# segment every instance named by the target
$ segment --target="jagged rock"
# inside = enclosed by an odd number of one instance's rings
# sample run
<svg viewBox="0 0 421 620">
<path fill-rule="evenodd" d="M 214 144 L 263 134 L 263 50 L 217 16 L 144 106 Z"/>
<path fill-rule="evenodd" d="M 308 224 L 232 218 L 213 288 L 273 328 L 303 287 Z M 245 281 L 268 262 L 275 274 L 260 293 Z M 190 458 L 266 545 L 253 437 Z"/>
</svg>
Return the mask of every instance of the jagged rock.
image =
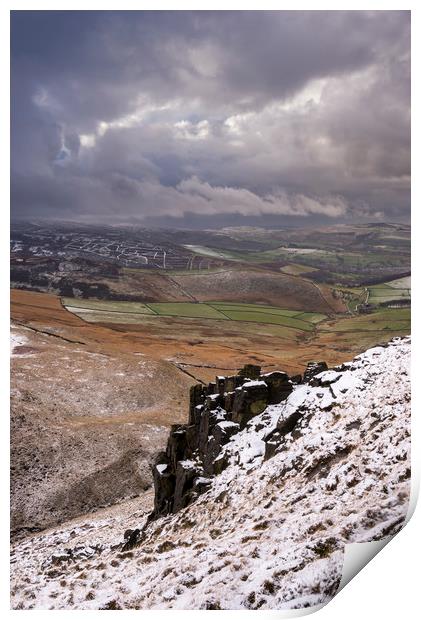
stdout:
<svg viewBox="0 0 421 620">
<path fill-rule="evenodd" d="M 265 440 L 265 449 L 264 460 L 267 460 L 271 458 L 276 454 L 277 450 L 283 439 L 283 435 L 279 431 L 275 430 L 270 436 L 271 437 Z"/>
<path fill-rule="evenodd" d="M 323 371 L 322 377 L 318 375 L 314 376 L 310 379 L 309 384 L 314 387 L 326 387 L 336 382 L 340 377 L 340 373 L 334 370 Z"/>
<path fill-rule="evenodd" d="M 300 384 L 302 381 L 302 376 L 301 374 L 297 374 L 290 377 L 291 382 L 294 384 Z"/>
<path fill-rule="evenodd" d="M 312 361 L 307 364 L 307 367 L 303 375 L 303 383 L 307 383 L 316 375 L 323 371 L 328 370 L 328 367 L 326 363 L 322 361 L 316 362 L 317 361 Z"/>
<path fill-rule="evenodd" d="M 196 450 L 198 449 L 199 445 L 199 435 L 197 426 L 194 424 L 186 427 L 186 444 L 185 455 L 189 458 L 191 458 Z"/>
<path fill-rule="evenodd" d="M 153 477 L 155 493 L 154 504 L 154 514 L 157 516 L 161 514 L 166 514 L 172 511 L 172 507 L 175 488 L 175 476 L 168 459 L 165 453 L 161 453 L 158 457 L 157 461 L 153 468 Z"/>
<path fill-rule="evenodd" d="M 174 494 L 173 512 L 176 512 L 188 505 L 189 501 L 188 491 L 192 490 L 194 479 L 201 476 L 203 472 L 203 468 L 193 461 L 187 460 L 178 462 L 176 472 L 176 478 Z"/>
<path fill-rule="evenodd" d="M 228 443 L 231 437 L 239 431 L 239 425 L 231 421 L 222 420 L 224 421 L 219 422 L 213 427 L 212 434 L 209 438 L 203 460 L 205 474 L 210 475 L 214 474 L 214 462 L 221 450 L 222 446 Z"/>
<path fill-rule="evenodd" d="M 225 454 L 220 454 L 214 462 L 213 466 L 215 475 L 219 475 L 228 465 L 229 461 Z"/>
<path fill-rule="evenodd" d="M 200 494 L 205 493 L 210 487 L 212 483 L 212 479 L 201 476 L 198 476 L 200 477 L 194 479 L 193 484 L 192 491 L 198 494 Z"/>
<path fill-rule="evenodd" d="M 203 467 L 205 476 L 211 476 L 215 474 L 214 467 L 214 461 L 218 456 L 222 447 L 212 435 L 208 440 L 206 450 L 203 454 Z"/>
<path fill-rule="evenodd" d="M 140 529 L 136 529 L 132 531 L 122 548 L 122 551 L 128 551 L 132 549 L 136 545 L 139 540 L 140 536 Z"/>
<path fill-rule="evenodd" d="M 210 382 L 208 385 L 206 392 L 207 395 L 210 395 L 215 394 L 216 390 L 216 383 Z"/>
<path fill-rule="evenodd" d="M 216 393 L 217 393 L 221 396 L 223 396 L 225 391 L 225 384 L 226 382 L 225 377 L 221 376 L 217 376 L 215 381 L 216 385 Z"/>
<path fill-rule="evenodd" d="M 190 389 L 190 395 L 189 418 L 189 424 L 194 424 L 195 412 L 195 408 L 199 405 L 203 405 L 205 396 L 205 387 L 201 384 L 195 384 Z"/>
<path fill-rule="evenodd" d="M 221 395 L 217 394 L 213 394 L 206 396 L 205 405 L 208 409 L 212 410 L 215 409 L 223 404 L 223 398 Z"/>
<path fill-rule="evenodd" d="M 201 417 L 204 407 L 204 405 L 198 405 L 194 408 L 193 417 L 192 424 L 193 424 L 197 427 L 201 426 L 200 425 L 200 421 Z"/>
<path fill-rule="evenodd" d="M 258 379 L 260 376 L 261 371 L 261 367 L 259 365 L 247 364 L 238 372 L 239 376 L 254 380 L 254 379 Z"/>
<path fill-rule="evenodd" d="M 226 444 L 234 434 L 238 433 L 239 429 L 239 424 L 232 421 L 224 420 L 217 423 L 213 429 L 212 434 L 218 444 L 222 446 Z"/>
<path fill-rule="evenodd" d="M 226 376 L 225 386 L 225 390 L 230 393 L 234 391 L 236 387 L 239 387 L 236 384 L 236 377 L 238 376 L 228 376 L 227 378 Z"/>
<path fill-rule="evenodd" d="M 250 419 L 264 411 L 268 404 L 269 393 L 267 384 L 263 381 L 250 381 L 243 384 L 242 388 L 237 388 L 235 392 L 232 415 L 232 420 L 240 425 L 240 431 L 244 428 Z"/>
<path fill-rule="evenodd" d="M 280 445 L 284 442 L 284 438 L 288 433 L 293 432 L 298 422 L 305 412 L 303 409 L 299 408 L 286 418 L 281 418 L 278 422 L 276 428 L 269 433 L 264 439 L 265 443 L 265 449 L 264 460 L 267 460 L 276 454 Z"/>
<path fill-rule="evenodd" d="M 213 409 L 209 409 L 205 408 L 200 421 L 198 445 L 199 453 L 203 456 L 207 450 L 207 446 L 209 438 L 215 425 L 219 422 L 225 420 L 227 414 L 225 410 L 218 406 L 217 408 Z"/>
<path fill-rule="evenodd" d="M 292 383 L 286 373 L 277 371 L 262 375 L 261 378 L 268 386 L 268 404 L 277 404 L 287 398 L 293 389 Z"/>
<path fill-rule="evenodd" d="M 185 452 L 186 444 L 186 427 L 183 425 L 172 425 L 168 442 L 167 449 L 167 455 L 174 470 L 175 470 L 177 462 L 182 458 Z"/>
<path fill-rule="evenodd" d="M 205 407 L 202 413 L 199 426 L 198 449 L 202 454 L 206 449 L 207 444 L 209 435 L 213 420 L 210 408 Z"/>
<path fill-rule="evenodd" d="M 293 389 L 293 383 L 286 373 L 278 371 L 262 375 L 260 366 L 248 364 L 236 375 L 227 377 L 217 376 L 215 381 L 206 386 L 198 384 L 190 389 L 189 421 L 188 425 L 172 425 L 170 432 L 166 452 L 159 455 L 153 470 L 155 490 L 155 502 L 151 520 L 157 516 L 177 511 L 189 504 L 195 497 L 209 487 L 211 477 L 220 473 L 229 464 L 223 448 L 235 434 L 244 428 L 251 419 L 264 411 L 269 404 L 276 404 L 286 399 Z M 283 436 L 293 429 L 298 419 L 295 414 L 280 422 L 271 437 L 266 438 L 266 458 L 276 451 L 282 440 Z M 314 363 L 309 365 L 309 372 L 317 373 L 324 369 L 323 363 Z"/>
<path fill-rule="evenodd" d="M 298 407 L 289 417 L 283 418 L 278 421 L 276 429 L 281 436 L 284 436 L 292 431 L 296 425 L 299 420 L 305 412 L 301 407 Z"/>
<path fill-rule="evenodd" d="M 225 387 L 226 392 L 234 392 L 235 389 L 243 384 L 245 380 L 245 377 L 238 375 L 233 375 L 235 376 L 230 376 L 226 378 Z"/>
<path fill-rule="evenodd" d="M 233 391 L 229 391 L 231 392 L 226 392 L 224 396 L 224 408 L 227 412 L 231 412 L 233 408 L 234 399 L 235 397 L 235 392 Z"/>
</svg>

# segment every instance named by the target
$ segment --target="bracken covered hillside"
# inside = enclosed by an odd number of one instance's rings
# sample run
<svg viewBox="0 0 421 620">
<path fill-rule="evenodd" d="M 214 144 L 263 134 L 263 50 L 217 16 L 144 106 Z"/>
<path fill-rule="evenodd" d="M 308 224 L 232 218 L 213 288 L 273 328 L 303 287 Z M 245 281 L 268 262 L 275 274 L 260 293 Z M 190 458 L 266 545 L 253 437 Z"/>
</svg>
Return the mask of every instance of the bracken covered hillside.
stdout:
<svg viewBox="0 0 421 620">
<path fill-rule="evenodd" d="M 410 422 L 409 337 L 372 349 L 339 368 L 320 373 L 306 385 L 297 385 L 286 401 L 268 407 L 225 445 L 226 470 L 213 478 L 209 490 L 184 509 L 152 521 L 140 536 L 140 542 L 126 553 L 121 546 L 125 528 L 143 528 L 147 515 L 121 512 L 74 523 L 29 538 L 12 549 L 12 604 L 14 608 L 139 609 L 280 609 L 306 607 L 328 601 L 336 592 L 341 576 L 345 544 L 375 540 L 398 531 L 406 517 L 410 488 Z M 283 429 L 292 415 L 295 423 L 291 431 L 284 435 L 271 457 L 264 460 L 266 441 L 276 428 Z"/>
</svg>

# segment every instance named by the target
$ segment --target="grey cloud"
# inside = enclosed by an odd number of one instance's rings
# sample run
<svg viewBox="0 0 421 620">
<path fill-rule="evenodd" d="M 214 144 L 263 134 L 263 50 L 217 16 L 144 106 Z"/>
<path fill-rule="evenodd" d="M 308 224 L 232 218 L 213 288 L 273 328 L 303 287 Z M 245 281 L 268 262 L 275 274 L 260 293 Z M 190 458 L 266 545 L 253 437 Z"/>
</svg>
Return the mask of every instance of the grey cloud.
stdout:
<svg viewBox="0 0 421 620">
<path fill-rule="evenodd" d="M 122 222 L 125 217 L 134 218 L 140 221 L 146 217 L 162 218 L 166 217 L 181 218 L 191 213 L 203 216 L 213 215 L 222 216 L 235 213 L 244 216 L 280 215 L 304 217 L 310 215 L 323 215 L 329 217 L 345 216 L 348 206 L 341 196 L 308 196 L 300 194 L 288 194 L 284 191 L 260 196 L 246 189 L 211 185 L 195 177 L 184 180 L 174 187 L 161 185 L 157 180 L 137 181 L 116 172 L 105 178 L 69 177 L 58 179 L 56 177 L 22 178 L 12 185 L 13 198 L 25 206 L 25 215 L 29 215 L 34 205 L 43 207 L 45 214 L 54 216 L 57 199 L 64 203 L 67 217 L 84 215 L 84 221 L 96 221 L 95 213 L 100 209 L 105 222 L 111 219 Z M 90 213 L 88 207 L 93 207 Z"/>
<path fill-rule="evenodd" d="M 189 213 L 218 214 L 220 224 L 229 213 L 294 215 L 310 218 L 318 214 L 332 218 L 371 217 L 380 211 L 393 218 L 409 217 L 410 134 L 409 102 L 409 13 L 392 11 L 274 12 L 19 12 L 12 14 L 12 215 L 46 215 L 67 218 L 123 218 L 182 217 Z"/>
</svg>

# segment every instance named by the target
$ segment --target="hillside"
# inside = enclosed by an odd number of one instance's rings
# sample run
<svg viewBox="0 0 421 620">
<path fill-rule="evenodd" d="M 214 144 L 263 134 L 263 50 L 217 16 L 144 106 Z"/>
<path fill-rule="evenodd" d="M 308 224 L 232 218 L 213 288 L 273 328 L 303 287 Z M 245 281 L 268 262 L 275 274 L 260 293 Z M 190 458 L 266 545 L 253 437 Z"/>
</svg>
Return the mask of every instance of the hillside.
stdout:
<svg viewBox="0 0 421 620">
<path fill-rule="evenodd" d="M 58 299 L 42 294 L 32 293 L 25 304 L 26 292 L 18 297 L 23 303 L 12 300 L 11 353 L 11 521 L 12 537 L 39 530 L 92 510 L 138 495 L 152 484 L 150 465 L 157 450 L 161 449 L 171 423 L 183 420 L 191 378 L 169 362 L 153 359 L 135 337 L 128 342 L 113 332 L 97 326 L 91 327 L 63 309 Z"/>
<path fill-rule="evenodd" d="M 173 280 L 179 284 L 182 289 L 198 300 L 203 301 L 211 300 L 251 302 L 288 307 L 292 310 L 299 309 L 328 313 L 346 311 L 340 299 L 335 298 L 329 288 L 322 285 L 316 285 L 312 282 L 303 278 L 280 273 L 266 272 L 262 270 L 244 269 L 236 270 L 226 269 L 208 274 L 180 274 L 173 276 Z"/>
<path fill-rule="evenodd" d="M 267 408 L 226 444 L 224 455 L 227 465 L 222 473 L 213 478 L 209 489 L 186 508 L 151 522 L 141 535 L 138 544 L 126 553 L 121 549 L 124 530 L 144 527 L 148 498 L 100 514 L 90 515 L 14 544 L 12 551 L 12 604 L 13 608 L 70 609 L 281 609 L 305 607 L 328 601 L 334 594 L 341 578 L 344 544 L 375 540 L 398 531 L 406 516 L 410 486 L 410 385 L 409 374 L 410 338 L 402 338 L 374 348 L 338 368 L 318 374 L 308 384 L 296 385 L 287 400 Z M 268 440 L 277 431 L 281 436 L 274 450 L 267 454 Z"/>
</svg>

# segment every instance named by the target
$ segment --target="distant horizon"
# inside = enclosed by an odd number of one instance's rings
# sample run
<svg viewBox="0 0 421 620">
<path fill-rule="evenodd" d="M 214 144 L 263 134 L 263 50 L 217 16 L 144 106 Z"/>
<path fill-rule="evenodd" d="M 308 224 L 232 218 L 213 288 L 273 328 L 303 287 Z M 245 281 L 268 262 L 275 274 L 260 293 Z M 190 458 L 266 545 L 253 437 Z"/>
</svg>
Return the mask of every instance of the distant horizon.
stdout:
<svg viewBox="0 0 421 620">
<path fill-rule="evenodd" d="M 188 226 L 154 225 L 140 222 L 97 222 L 78 220 L 41 217 L 16 216 L 10 219 L 11 226 L 18 223 L 32 224 L 67 225 L 86 227 L 123 228 L 131 228 L 165 230 L 180 230 L 195 231 L 241 229 L 253 229 L 260 228 L 265 230 L 270 229 L 274 230 L 291 229 L 307 229 L 337 227 L 368 226 L 397 225 L 411 228 L 411 222 L 387 220 L 375 221 L 349 221 L 331 222 L 323 223 L 319 222 L 308 225 L 292 224 L 286 224 L 275 226 L 270 224 L 264 225 L 263 223 L 255 224 L 228 224 L 219 226 L 212 228 L 208 227 L 198 228 L 200 227 L 190 228 Z"/>
</svg>

